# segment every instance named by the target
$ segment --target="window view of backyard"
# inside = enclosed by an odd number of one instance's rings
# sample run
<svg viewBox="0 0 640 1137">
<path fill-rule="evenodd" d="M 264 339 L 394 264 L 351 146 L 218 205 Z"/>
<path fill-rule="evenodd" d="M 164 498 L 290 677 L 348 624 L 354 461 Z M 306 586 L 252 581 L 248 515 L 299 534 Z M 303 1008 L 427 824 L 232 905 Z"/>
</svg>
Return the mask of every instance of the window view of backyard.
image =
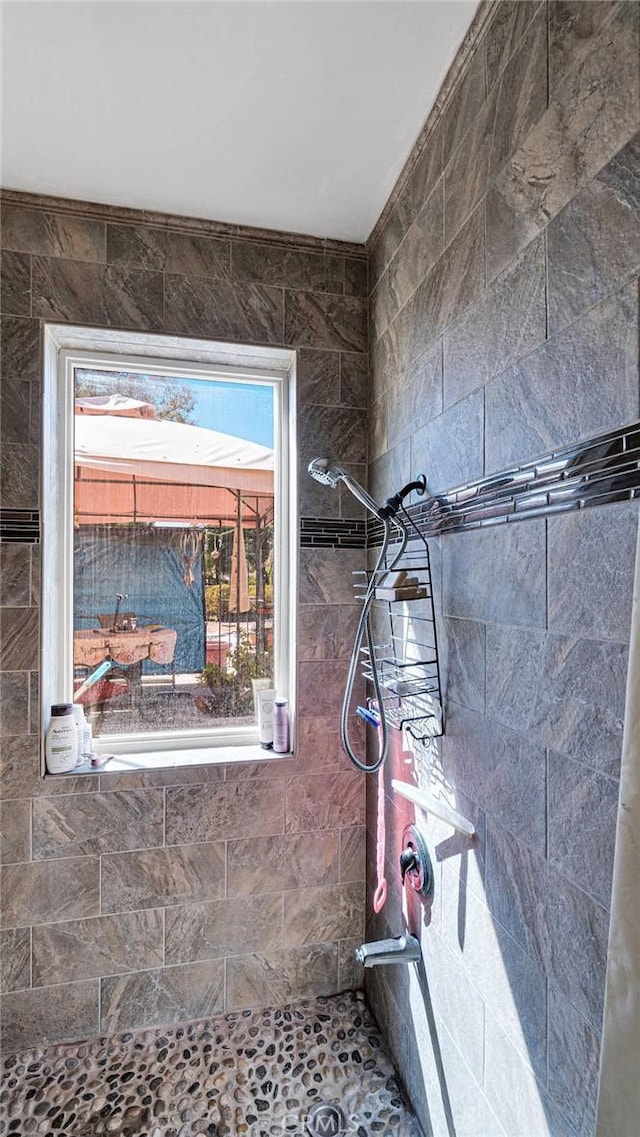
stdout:
<svg viewBox="0 0 640 1137">
<path fill-rule="evenodd" d="M 274 394 L 270 384 L 79 369 L 75 371 L 74 442 L 74 690 L 98 735 L 203 729 L 255 723 L 253 681 L 272 677 L 274 620 Z"/>
</svg>

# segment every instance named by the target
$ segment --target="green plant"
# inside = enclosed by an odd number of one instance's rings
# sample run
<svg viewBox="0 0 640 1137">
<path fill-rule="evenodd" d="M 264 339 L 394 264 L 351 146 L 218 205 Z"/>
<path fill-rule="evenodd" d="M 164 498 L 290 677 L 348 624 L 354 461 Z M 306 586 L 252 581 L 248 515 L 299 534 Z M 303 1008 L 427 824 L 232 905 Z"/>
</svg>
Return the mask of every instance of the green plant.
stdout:
<svg viewBox="0 0 640 1137">
<path fill-rule="evenodd" d="M 259 660 L 247 634 L 241 633 L 236 647 L 228 653 L 228 670 L 216 664 L 207 664 L 199 676 L 199 684 L 204 689 L 202 693 L 194 696 L 194 703 L 201 712 L 219 717 L 233 717 L 250 715 L 253 709 L 253 696 L 251 679 L 260 678 L 270 674 L 270 661 L 267 655 L 264 661 Z"/>
</svg>

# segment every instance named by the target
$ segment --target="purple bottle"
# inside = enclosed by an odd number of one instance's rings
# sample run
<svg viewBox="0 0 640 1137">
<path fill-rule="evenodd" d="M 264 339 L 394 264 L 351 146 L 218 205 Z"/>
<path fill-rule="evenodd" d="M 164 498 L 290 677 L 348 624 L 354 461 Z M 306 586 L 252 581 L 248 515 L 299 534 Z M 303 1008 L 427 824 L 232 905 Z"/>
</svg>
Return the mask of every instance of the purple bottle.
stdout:
<svg viewBox="0 0 640 1137">
<path fill-rule="evenodd" d="M 289 752 L 289 744 L 290 722 L 287 699 L 278 697 L 274 702 L 273 721 L 273 748 L 274 752 L 283 754 Z"/>
</svg>

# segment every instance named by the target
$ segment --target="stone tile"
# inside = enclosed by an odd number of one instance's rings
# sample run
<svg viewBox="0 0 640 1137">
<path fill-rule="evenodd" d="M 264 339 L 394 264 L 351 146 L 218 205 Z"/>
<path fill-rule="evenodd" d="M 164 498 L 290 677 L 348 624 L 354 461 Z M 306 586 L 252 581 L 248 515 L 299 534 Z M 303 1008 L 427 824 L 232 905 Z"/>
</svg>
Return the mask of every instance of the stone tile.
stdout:
<svg viewBox="0 0 640 1137">
<path fill-rule="evenodd" d="M 487 197 L 487 271 L 489 279 L 496 275 L 636 133 L 640 124 L 640 75 L 638 66 L 640 8 L 635 3 L 623 3 L 616 11 L 594 43 L 590 53 L 563 76 L 555 88 L 549 107 L 497 177 Z"/>
<path fill-rule="evenodd" d="M 526 29 L 522 40 L 501 74 L 497 84 L 497 100 L 494 135 L 492 145 L 491 170 L 497 172 L 527 136 L 532 128 L 539 120 L 547 108 L 547 10 L 542 6 Z"/>
<path fill-rule="evenodd" d="M 342 294 L 344 290 L 344 267 L 342 258 L 334 255 L 312 253 L 290 248 L 264 244 L 240 241 L 232 243 L 232 278 L 242 281 L 329 293 Z"/>
<path fill-rule="evenodd" d="M 476 111 L 477 117 L 458 147 L 453 153 L 445 169 L 445 239 L 447 244 L 452 239 L 486 193 L 491 168 L 492 152 L 495 140 L 496 115 L 501 87 L 497 84 L 484 103 L 479 102 Z"/>
<path fill-rule="evenodd" d="M 107 855 L 102 857 L 102 911 L 106 913 L 218 900 L 225 895 L 225 844 L 221 842 Z M 56 864 L 53 868 L 58 871 L 64 865 Z"/>
<path fill-rule="evenodd" d="M 376 338 L 380 336 L 405 305 L 444 250 L 444 186 L 442 180 L 435 187 L 421 211 L 411 226 L 371 297 L 371 320 Z"/>
<path fill-rule="evenodd" d="M 488 86 L 491 87 L 517 47 L 526 28 L 536 11 L 540 6 L 539 0 L 507 0 L 498 6 L 494 17 L 486 34 L 486 61 Z"/>
<path fill-rule="evenodd" d="M 563 446 L 634 421 L 638 419 L 638 285 L 635 281 L 613 297 L 597 306 L 578 322 L 559 334 L 531 355 L 508 369 L 486 386 L 486 473 L 503 469 Z"/>
<path fill-rule="evenodd" d="M 304 604 L 353 604 L 353 582 L 352 573 L 365 567 L 364 550 L 313 549 L 304 547 L 300 552 L 299 603 Z"/>
<path fill-rule="evenodd" d="M 368 281 L 368 263 L 367 259 L 359 260 L 347 256 L 344 260 L 344 289 L 345 295 L 357 296 L 365 299 L 368 295 L 369 290 Z"/>
<path fill-rule="evenodd" d="M 364 881 L 366 873 L 366 833 L 363 827 L 344 829 L 340 832 L 340 882 L 346 882 Z"/>
<path fill-rule="evenodd" d="M 225 778 L 225 766 L 221 764 L 203 766 L 174 766 L 164 769 L 147 770 L 139 773 L 127 773 L 105 772 L 100 779 L 100 791 L 120 791 L 150 787 L 156 787 L 223 782 Z"/>
<path fill-rule="evenodd" d="M 452 406 L 414 433 L 411 438 L 411 470 L 426 473 L 429 492 L 436 495 L 481 477 L 484 472 L 484 390 L 478 390 Z"/>
<path fill-rule="evenodd" d="M 30 257 L 19 253 L 9 252 L 3 252 L 0 264 L 0 304 L 3 314 L 8 314 L 20 316 L 29 316 L 31 312 L 32 292 L 31 275 L 32 269 Z"/>
<path fill-rule="evenodd" d="M 61 794 L 79 793 L 87 790 L 87 775 L 56 775 L 45 779 L 42 775 L 40 757 L 40 743 L 39 732 L 28 735 L 4 736 L 0 758 L 0 799 L 4 800 L 44 795 L 49 797 Z M 12 678 L 18 675 L 28 683 L 28 673 L 4 673 L 3 678 L 8 676 Z"/>
<path fill-rule="evenodd" d="M 0 357 L 3 379 L 14 379 L 38 381 L 40 376 L 40 324 L 38 320 L 7 315 L 3 315 L 0 321 Z"/>
<path fill-rule="evenodd" d="M 98 915 L 100 898 L 99 889 L 99 858 L 75 858 L 59 863 L 44 862 L 5 866 L 2 871 L 2 901 L 3 921 L 4 927 L 15 927 L 88 917 Z"/>
<path fill-rule="evenodd" d="M 485 60 L 483 47 L 479 47 L 469 61 L 464 74 L 458 84 L 443 116 L 443 160 L 445 165 L 473 122 L 485 98 Z"/>
<path fill-rule="evenodd" d="M 388 426 L 388 440 L 390 447 L 394 446 L 441 413 L 443 408 L 443 394 L 442 340 L 438 340 L 420 356 L 410 364 L 399 377 L 397 383 L 389 389 Z"/>
<path fill-rule="evenodd" d="M 548 518 L 549 629 L 553 632 L 616 640 L 627 645 L 630 634 L 638 520 L 638 502 L 630 502 L 567 514 L 564 518 Z"/>
<path fill-rule="evenodd" d="M 328 723 L 323 717 L 307 716 L 297 718 L 297 732 L 296 770 L 301 773 L 313 773 L 341 765 L 346 768 L 347 759 L 341 752 L 340 736 L 337 723 Z"/>
<path fill-rule="evenodd" d="M 173 787 L 166 789 L 166 840 L 168 845 L 227 840 L 242 834 L 246 837 L 282 833 L 284 822 L 284 780 L 278 779 L 273 781 L 256 783 L 241 781 L 216 785 Z"/>
<path fill-rule="evenodd" d="M 0 472 L 0 507 L 14 509 L 35 509 L 39 506 L 40 484 L 40 461 L 39 448 L 30 444 L 18 444 L 8 443 L 3 446 L 3 463 Z"/>
<path fill-rule="evenodd" d="M 162 330 L 163 306 L 163 277 L 158 273 L 137 271 L 118 265 L 107 266 L 39 257 L 33 257 L 33 314 L 42 318 L 136 328 L 142 330 Z"/>
<path fill-rule="evenodd" d="M 101 221 L 9 205 L 2 205 L 2 247 L 24 253 L 82 261 L 105 262 L 105 224 Z"/>
<path fill-rule="evenodd" d="M 347 467 L 365 464 L 367 456 L 366 418 L 359 409 L 325 406 L 306 405 L 299 416 L 297 433 L 300 459 L 304 465 L 319 454 L 326 454 Z M 332 491 L 327 487 L 323 487 L 326 496 Z"/>
<path fill-rule="evenodd" d="M 303 661 L 298 664 L 298 702 L 301 713 L 316 716 L 326 715 L 329 721 L 332 715 L 337 717 L 347 679 L 348 661 L 344 660 L 323 660 L 320 677 L 317 663 Z M 363 685 L 356 680 L 355 689 L 357 693 Z M 360 694 L 365 695 L 363 689 Z"/>
<path fill-rule="evenodd" d="M 31 858 L 31 804 L 29 800 L 13 800 L 3 802 L 0 806 L 0 863 L 5 864 L 15 864 L 21 862 L 28 862 Z"/>
<path fill-rule="evenodd" d="M 506 525 L 456 534 L 443 541 L 444 612 L 450 616 L 516 625 L 546 627 L 546 585 L 544 569 L 546 550 L 546 531 L 544 519 L 535 519 L 524 525 Z M 473 572 L 468 571 L 469 565 L 473 565 Z"/>
<path fill-rule="evenodd" d="M 105 1031 L 122 1031 L 144 1025 L 145 1027 L 208 1017 L 218 1013 L 224 1008 L 224 963 L 221 959 L 181 965 L 102 979 L 100 983 L 101 993 L 100 1030 Z"/>
<path fill-rule="evenodd" d="M 413 299 L 399 314 L 379 339 L 371 339 L 370 401 L 374 401 L 397 382 L 399 376 L 403 374 L 412 359 Z M 416 352 L 416 356 L 421 354 L 420 350 Z"/>
<path fill-rule="evenodd" d="M 448 698 L 470 709 L 483 712 L 485 707 L 485 625 L 474 620 L 446 618 L 444 622 L 446 642 L 447 664 L 445 690 Z"/>
<path fill-rule="evenodd" d="M 321 831 L 270 837 L 244 838 L 229 842 L 227 856 L 227 891 L 230 896 L 246 897 L 283 890 L 317 886 L 338 882 L 340 870 L 340 835 L 337 830 Z"/>
<path fill-rule="evenodd" d="M 314 605 L 300 605 L 298 611 L 298 660 L 303 661 L 318 661 L 335 659 L 338 655 L 340 607 L 333 605 L 322 606 Z"/>
<path fill-rule="evenodd" d="M 388 449 L 388 407 L 393 395 L 393 391 L 385 391 L 380 399 L 370 405 L 368 420 L 369 425 L 368 438 L 368 450 L 370 460 L 374 460 Z"/>
<path fill-rule="evenodd" d="M 342 992 L 346 990 L 362 991 L 364 984 L 364 969 L 355 958 L 355 951 L 362 941 L 358 937 L 338 941 L 338 991 Z"/>
<path fill-rule="evenodd" d="M 618 782 L 550 750 L 548 754 L 548 858 L 573 882 L 590 893 L 599 903 L 608 908 L 610 904 L 619 791 Z"/>
<path fill-rule="evenodd" d="M 542 1079 L 546 1080 L 547 1045 L 547 980 L 543 971 L 492 916 L 485 904 L 450 869 L 445 861 L 443 877 L 443 935 L 450 949 L 463 964 L 466 971 L 487 1005 L 508 1034 L 511 1040 Z"/>
<path fill-rule="evenodd" d="M 182 334 L 276 343 L 282 343 L 283 294 L 281 289 L 257 284 L 238 284 L 196 276 L 165 274 L 165 326 L 167 331 Z"/>
<path fill-rule="evenodd" d="M 4 994 L 8 992 L 29 988 L 31 984 L 31 928 L 17 928 L 0 932 L 0 993 Z"/>
<path fill-rule="evenodd" d="M 336 944 L 323 944 L 306 947 L 231 957 L 226 962 L 227 1010 L 244 1010 L 254 1007 L 270 1006 L 297 998 L 331 994 L 335 991 L 337 982 L 338 949 Z"/>
<path fill-rule="evenodd" d="M 370 285 L 372 289 L 380 278 L 385 268 L 393 257 L 416 215 L 413 206 L 413 195 L 409 192 L 403 192 L 396 201 L 386 221 L 382 230 L 370 250 Z M 440 135 L 440 171 L 442 167 L 442 144 Z M 428 165 L 429 173 L 431 169 L 430 161 Z"/>
<path fill-rule="evenodd" d="M 481 1084 L 483 1075 L 484 1027 L 485 1010 L 483 1000 L 465 971 L 459 959 L 455 957 L 439 934 L 431 927 L 424 942 L 423 966 L 417 966 L 418 981 L 424 993 L 422 999 L 428 998 L 439 1019 L 445 1022 L 452 1039 L 476 1080 Z"/>
<path fill-rule="evenodd" d="M 369 465 L 369 492 L 376 501 L 383 502 L 405 484 L 410 478 L 412 469 L 411 454 L 411 446 L 413 441 L 408 438 L 390 449 Z M 416 473 L 423 472 L 416 468 Z"/>
<path fill-rule="evenodd" d="M 107 263 L 158 272 L 163 272 L 166 267 L 166 231 L 146 225 L 129 225 L 107 224 Z"/>
<path fill-rule="evenodd" d="M 596 1113 L 599 1067 L 600 1045 L 599 1034 L 593 1031 L 559 992 L 550 986 L 549 993 L 549 1094 L 556 1105 L 569 1120 L 577 1132 L 585 1137 L 593 1137 L 596 1131 Z"/>
<path fill-rule="evenodd" d="M 0 577 L 2 585 L 2 604 L 11 607 L 19 607 L 28 606 L 30 602 L 31 551 L 29 545 L 13 544 L 2 544 L 0 548 Z"/>
<path fill-rule="evenodd" d="M 405 311 L 411 329 L 409 347 L 410 359 L 416 358 L 451 323 L 458 319 L 467 308 L 471 306 L 480 294 L 485 284 L 484 263 L 484 205 L 480 204 L 469 218 L 437 262 L 434 268 L 414 294 Z"/>
<path fill-rule="evenodd" d="M 364 917 L 365 889 L 364 882 L 349 883 L 302 889 L 286 892 L 284 896 L 284 931 L 286 947 L 296 947 L 339 940 L 364 934 Z"/>
<path fill-rule="evenodd" d="M 364 354 L 341 352 L 340 357 L 340 402 L 344 405 L 366 408 L 368 404 L 368 388 L 369 382 L 368 359 Z"/>
<path fill-rule="evenodd" d="M 580 1137 L 550 1100 L 542 1084 L 535 1076 L 530 1067 L 513 1045 L 501 1026 L 488 1010 L 487 1014 L 485 1091 L 489 1102 L 505 1127 L 507 1134 L 534 1134 L 538 1137 Z"/>
<path fill-rule="evenodd" d="M 317 404 L 337 406 L 341 403 L 340 376 L 341 357 L 338 352 L 307 349 L 301 349 L 298 354 L 296 377 L 299 413 L 304 413 L 304 409 L 311 404 Z"/>
<path fill-rule="evenodd" d="M 358 772 L 347 771 L 342 773 L 321 774 L 292 778 L 286 786 L 285 829 L 287 833 L 295 833 L 338 828 L 347 828 L 364 825 L 365 789 L 363 777 Z"/>
<path fill-rule="evenodd" d="M 636 135 L 560 213 L 550 225 L 547 232 L 549 276 L 549 332 L 553 334 L 582 315 L 584 311 L 613 291 L 627 277 L 636 275 L 640 264 L 640 135 Z M 605 6 L 589 4 L 583 7 L 598 8 Z"/>
<path fill-rule="evenodd" d="M 485 809 L 488 817 L 497 819 L 499 823 L 543 857 L 545 853 L 546 829 L 545 817 L 546 759 L 544 746 L 477 713 L 452 703 L 448 707 L 446 735 L 444 741 L 444 768 L 448 781 Z"/>
<path fill-rule="evenodd" d="M 166 251 L 165 270 L 169 273 L 211 277 L 225 279 L 229 278 L 231 273 L 231 248 L 228 240 L 198 236 L 186 233 L 166 231 L 165 246 Z"/>
<path fill-rule="evenodd" d="M 444 405 L 454 403 L 544 342 L 546 335 L 546 271 L 544 237 L 532 243 L 493 283 L 461 321 L 446 331 L 444 338 Z"/>
<path fill-rule="evenodd" d="M 443 124 L 439 123 L 431 133 L 417 158 L 407 181 L 403 194 L 411 218 L 415 219 L 421 211 L 426 201 L 442 173 L 444 167 L 443 154 Z"/>
<path fill-rule="evenodd" d="M 72 920 L 52 925 L 41 925 L 33 928 L 33 986 L 38 987 L 83 980 L 161 966 L 164 962 L 163 937 L 163 912 L 153 910 L 80 920 Z"/>
<path fill-rule="evenodd" d="M 27 734 L 29 727 L 29 678 L 27 672 L 5 672 L 0 675 L 0 734 L 7 739 L 14 735 Z M 10 742 L 6 741 L 3 745 L 2 763 L 0 777 L 0 787 L 3 787 L 9 754 Z M 14 792 L 10 796 L 17 796 Z"/>
<path fill-rule="evenodd" d="M 492 913 L 513 937 L 545 971 L 551 984 L 558 988 L 595 1030 L 600 1030 L 603 1008 L 609 919 L 607 911 L 589 896 L 573 885 L 559 872 L 536 853 L 520 844 L 503 830 L 490 823 L 487 836 L 487 900 Z"/>
<path fill-rule="evenodd" d="M 311 346 L 336 350 L 362 352 L 367 351 L 366 303 L 361 299 L 353 297 L 336 297 L 329 294 L 292 290 L 285 290 L 284 343 L 298 347 Z"/>
<path fill-rule="evenodd" d="M 245 899 L 235 898 L 207 904 L 197 904 L 166 909 L 166 965 L 170 964 L 242 955 L 255 951 L 271 952 L 283 947 L 283 900 L 280 891 L 263 896 L 254 896 L 249 904 Z"/>
<path fill-rule="evenodd" d="M 38 445 L 40 439 L 39 422 L 31 426 L 32 412 L 32 384 L 24 381 L 7 379 L 3 378 L 1 396 L 0 416 L 3 444 L 25 444 Z"/>
<path fill-rule="evenodd" d="M 569 71 L 581 62 L 593 49 L 604 26 L 614 13 L 618 5 L 618 0 L 601 0 L 596 5 L 585 0 L 556 0 L 549 8 L 549 83 L 551 94 Z"/>
<path fill-rule="evenodd" d="M 531 740 L 561 751 L 573 759 L 614 777 L 618 775 L 622 740 L 628 651 L 624 645 L 555 635 L 539 630 L 492 625 L 487 628 L 487 711 L 492 717 L 526 734 Z"/>
<path fill-rule="evenodd" d="M 95 1036 L 99 1029 L 99 986 L 96 980 L 18 992 L 3 996 L 0 1003 L 3 1031 L 3 1050 L 7 1053 L 46 1045 L 50 1042 L 79 1041 Z"/>
<path fill-rule="evenodd" d="M 102 793 L 79 793 L 52 798 L 42 797 L 33 802 L 33 851 L 35 860 L 77 856 L 162 846 L 164 833 L 164 802 L 162 789 L 142 789 Z"/>
</svg>

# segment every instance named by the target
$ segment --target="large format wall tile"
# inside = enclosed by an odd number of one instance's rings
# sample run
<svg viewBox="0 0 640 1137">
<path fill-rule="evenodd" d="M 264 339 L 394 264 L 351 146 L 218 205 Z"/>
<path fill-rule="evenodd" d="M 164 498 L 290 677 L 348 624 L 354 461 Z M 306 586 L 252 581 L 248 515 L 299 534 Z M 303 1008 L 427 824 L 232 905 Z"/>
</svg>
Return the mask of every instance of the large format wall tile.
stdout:
<svg viewBox="0 0 640 1137">
<path fill-rule="evenodd" d="M 256 834 L 264 835 L 282 833 L 284 821 L 284 783 L 281 779 L 265 783 L 239 781 L 231 784 L 178 787 L 169 788 L 166 792 L 166 839 L 168 845 L 177 845 L 187 842 L 204 842 L 230 839 L 244 833 L 247 837 Z"/>
<path fill-rule="evenodd" d="M 62 862 L 44 862 L 5 866 L 2 871 L 2 919 L 5 927 L 22 926 L 88 917 L 98 915 L 100 900 L 99 871 L 99 858 L 70 858 Z"/>
<path fill-rule="evenodd" d="M 456 619 L 448 617 L 443 620 L 445 633 L 444 642 L 440 646 L 445 649 L 446 667 L 444 681 L 445 697 L 470 709 L 483 712 L 485 708 L 485 644 L 486 632 L 484 624 L 470 619 Z"/>
<path fill-rule="evenodd" d="M 360 826 L 364 823 L 364 786 L 363 776 L 347 767 L 345 758 L 343 763 L 344 772 L 293 778 L 287 785 L 285 811 L 285 830 L 289 833 Z"/>
<path fill-rule="evenodd" d="M 526 525 L 509 525 L 457 534 L 443 543 L 443 610 L 449 616 L 506 624 L 544 627 L 546 623 L 546 583 L 543 569 L 546 553 L 546 528 L 544 520 L 532 520 Z"/>
<path fill-rule="evenodd" d="M 275 891 L 337 883 L 340 875 L 340 831 L 336 830 L 321 831 L 268 837 L 242 838 L 228 843 L 227 862 L 227 889 L 230 896 L 251 897 Z M 250 908 L 254 900 L 246 900 L 245 905 Z M 360 830 L 349 829 L 344 831 L 351 834 Z"/>
<path fill-rule="evenodd" d="M 102 1031 L 116 1032 L 131 1028 L 141 1021 L 150 1026 L 209 1017 L 224 1009 L 224 964 L 222 960 L 209 961 L 145 971 L 118 977 L 101 979 L 101 1012 L 100 1027 Z"/>
<path fill-rule="evenodd" d="M 82 920 L 69 920 L 58 924 L 37 926 L 33 930 L 33 985 L 39 987 L 162 966 L 164 959 L 163 934 L 163 913 L 159 910 L 147 910 L 142 912 L 126 913 L 115 916 L 103 916 Z"/>
<path fill-rule="evenodd" d="M 628 650 L 626 645 L 554 635 L 539 630 L 492 625 L 487 628 L 487 711 L 491 716 L 531 738 L 605 773 L 616 776 L 619 770 Z"/>
<path fill-rule="evenodd" d="M 250 899 L 239 897 L 206 904 L 197 904 L 167 909 L 165 914 L 166 928 L 166 965 L 215 958 L 225 958 L 254 951 L 271 951 L 283 947 L 283 896 L 279 891 L 265 896 L 255 896 Z"/>
<path fill-rule="evenodd" d="M 128 853 L 115 853 L 102 857 L 101 902 L 103 912 L 117 912 L 221 899 L 225 894 L 225 847 L 223 842 Z M 53 867 L 59 870 L 61 866 L 56 863 Z"/>
<path fill-rule="evenodd" d="M 549 749 L 548 756 L 548 859 L 554 863 L 576 884 L 590 893 L 602 905 L 609 907 L 612 877 L 619 790 L 619 783 L 614 779 L 596 772 Z"/>
<path fill-rule="evenodd" d="M 312 291 L 342 294 L 344 289 L 344 271 L 343 258 L 335 255 L 318 254 L 282 247 L 239 241 L 232 244 L 232 276 L 238 280 Z"/>
<path fill-rule="evenodd" d="M 290 290 L 285 290 L 284 335 L 285 343 L 297 346 L 313 346 L 345 351 L 365 352 L 367 348 L 366 335 L 366 305 L 361 299 L 350 297 L 338 298 L 329 294 Z"/>
<path fill-rule="evenodd" d="M 364 933 L 364 882 L 356 882 L 287 891 L 284 896 L 284 934 L 286 947 L 297 947 L 316 943 L 331 942 Z"/>
<path fill-rule="evenodd" d="M 587 309 L 613 291 L 625 277 L 637 274 L 640 267 L 640 135 L 636 135 L 555 219 L 548 228 L 549 290 L 549 329 L 551 334 L 576 319 Z"/>
<path fill-rule="evenodd" d="M 580 1137 L 556 1107 L 546 1092 L 543 1084 L 537 1079 L 528 1062 L 515 1047 L 502 1027 L 488 1011 L 485 1046 L 486 1050 L 485 1090 L 489 1103 L 502 1122 L 508 1135 L 531 1133 L 545 1137 L 552 1134 L 557 1137 Z"/>
<path fill-rule="evenodd" d="M 32 272 L 31 257 L 22 254 L 10 252 L 4 252 L 0 264 L 0 304 L 3 314 L 10 314 L 18 316 L 29 316 L 31 312 Z"/>
<path fill-rule="evenodd" d="M 439 339 L 401 373 L 396 384 L 388 390 L 388 446 L 392 447 L 439 414 L 443 408 L 443 380 L 442 343 Z"/>
<path fill-rule="evenodd" d="M 1 213 L 1 236 L 2 248 L 42 256 L 63 258 L 79 261 L 104 262 L 106 258 L 106 228 L 105 223 L 88 218 L 83 218 L 8 205 L 3 205 Z"/>
<path fill-rule="evenodd" d="M 31 929 L 27 927 L 0 931 L 0 994 L 24 989 L 31 987 Z"/>
<path fill-rule="evenodd" d="M 165 330 L 178 334 L 194 335 L 231 340 L 243 340 L 253 342 L 282 343 L 283 297 L 282 289 L 256 284 L 238 284 L 206 277 L 166 274 L 165 279 Z"/>
<path fill-rule="evenodd" d="M 595 1130 L 600 1048 L 599 1034 L 593 1030 L 558 991 L 550 986 L 549 993 L 549 1092 L 552 1099 L 569 1119 L 581 1137 L 593 1137 Z"/>
<path fill-rule="evenodd" d="M 402 309 L 443 251 L 444 247 L 444 184 L 439 182 L 408 231 L 401 245 L 377 285 L 371 299 L 371 318 L 374 335 L 378 338 Z"/>
<path fill-rule="evenodd" d="M 540 0 L 507 0 L 498 6 L 486 34 L 486 64 L 488 85 L 491 87 L 518 45 L 527 26 L 540 6 Z"/>
<path fill-rule="evenodd" d="M 227 962 L 227 1007 L 229 1011 L 277 1005 L 313 994 L 317 995 L 328 994 L 335 990 L 337 982 L 338 948 L 332 943 L 230 957 Z"/>
<path fill-rule="evenodd" d="M 104 266 L 91 263 L 38 256 L 33 258 L 33 314 L 43 319 L 135 328 L 141 330 L 162 330 L 163 310 L 163 279 L 160 273 L 138 271 L 117 265 Z"/>
<path fill-rule="evenodd" d="M 638 502 L 630 502 L 573 513 L 563 518 L 549 518 L 548 523 L 549 628 L 552 632 L 616 640 L 627 645 L 630 633 L 636 544 L 638 524 Z"/>
<path fill-rule="evenodd" d="M 486 473 L 494 472 L 571 443 L 637 420 L 639 413 L 638 388 L 638 282 L 634 282 L 617 295 L 594 308 L 581 320 L 556 336 L 535 352 L 488 384 L 486 390 Z"/>
<path fill-rule="evenodd" d="M 31 803 L 27 800 L 4 801 L 0 806 L 0 863 L 4 864 L 24 862 L 31 860 Z"/>
<path fill-rule="evenodd" d="M 40 326 L 38 320 L 3 314 L 0 320 L 0 357 L 3 380 L 40 381 Z"/>
<path fill-rule="evenodd" d="M 125 792 L 79 794 L 63 797 L 37 799 L 33 805 L 33 831 L 34 859 L 74 856 L 163 845 L 164 832 L 164 806 L 162 790 L 145 789 Z"/>
<path fill-rule="evenodd" d="M 484 390 L 478 390 L 454 405 L 413 433 L 411 437 L 411 468 L 414 476 L 421 472 L 426 475 L 430 494 L 437 494 L 481 477 L 484 471 L 484 451 L 483 442 L 484 420 Z"/>
<path fill-rule="evenodd" d="M 77 1041 L 94 1037 L 99 1029 L 99 986 L 97 981 L 87 981 L 19 992 L 3 996 L 0 1002 L 2 1021 L 2 1043 L 4 1052 L 8 1054 L 28 1048 L 46 1046 L 48 1042 Z"/>
</svg>

